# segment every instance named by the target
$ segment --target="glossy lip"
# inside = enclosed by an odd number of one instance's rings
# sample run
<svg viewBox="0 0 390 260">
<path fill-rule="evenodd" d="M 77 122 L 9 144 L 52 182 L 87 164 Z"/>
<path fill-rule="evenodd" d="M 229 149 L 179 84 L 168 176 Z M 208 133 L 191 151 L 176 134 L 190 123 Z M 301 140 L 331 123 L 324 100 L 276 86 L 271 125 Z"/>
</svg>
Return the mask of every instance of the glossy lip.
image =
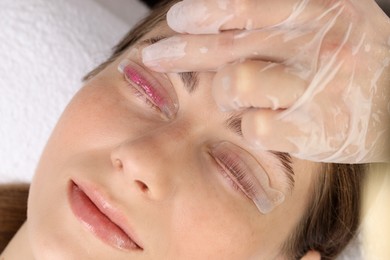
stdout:
<svg viewBox="0 0 390 260">
<path fill-rule="evenodd" d="M 87 225 L 89 231 L 90 231 L 96 236 L 100 239 L 114 247 L 127 250 L 138 251 L 143 251 L 143 247 L 135 235 L 127 222 L 125 217 L 108 199 L 100 189 L 91 184 L 84 183 L 80 181 L 71 180 L 69 184 L 68 191 L 68 198 L 71 205 L 72 210 L 76 217 L 85 225 Z M 111 241 L 109 237 L 96 231 L 100 229 L 98 228 L 88 226 L 92 222 L 84 219 L 75 209 L 74 203 L 72 197 L 72 191 L 75 187 L 79 188 L 99 211 L 104 216 L 122 231 L 135 245 L 130 248 L 126 247 L 119 246 Z M 105 231 L 109 234 L 109 229 Z"/>
</svg>

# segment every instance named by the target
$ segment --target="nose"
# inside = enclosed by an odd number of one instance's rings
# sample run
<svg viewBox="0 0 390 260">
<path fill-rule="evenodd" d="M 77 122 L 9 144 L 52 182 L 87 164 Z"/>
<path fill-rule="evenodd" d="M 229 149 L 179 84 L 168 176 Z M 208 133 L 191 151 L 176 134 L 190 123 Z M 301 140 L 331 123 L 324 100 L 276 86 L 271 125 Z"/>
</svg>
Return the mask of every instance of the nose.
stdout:
<svg viewBox="0 0 390 260">
<path fill-rule="evenodd" d="M 127 140 L 122 143 L 111 152 L 111 162 L 114 168 L 115 174 L 120 174 L 128 187 L 131 188 L 153 200 L 163 200 L 171 196 L 174 192 L 180 177 L 180 170 L 185 154 L 182 148 L 185 142 L 179 138 L 174 138 L 170 135 L 165 134 L 160 131 L 155 131 L 135 139 Z"/>
</svg>

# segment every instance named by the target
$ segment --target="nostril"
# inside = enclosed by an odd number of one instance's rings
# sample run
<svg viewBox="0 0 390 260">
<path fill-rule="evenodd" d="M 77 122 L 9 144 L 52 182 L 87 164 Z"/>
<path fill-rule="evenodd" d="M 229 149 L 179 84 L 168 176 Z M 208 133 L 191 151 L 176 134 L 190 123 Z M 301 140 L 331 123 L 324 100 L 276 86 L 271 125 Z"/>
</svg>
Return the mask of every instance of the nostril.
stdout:
<svg viewBox="0 0 390 260">
<path fill-rule="evenodd" d="M 136 185 L 139 187 L 141 191 L 146 193 L 147 191 L 148 193 L 149 189 L 147 185 L 141 181 L 137 180 L 135 180 Z"/>
<path fill-rule="evenodd" d="M 122 170 L 123 168 L 123 164 L 121 160 L 117 159 L 114 161 L 114 167 L 119 170 Z"/>
<path fill-rule="evenodd" d="M 113 159 L 112 162 L 113 166 L 116 171 L 116 172 L 125 173 L 125 167 L 122 161 L 123 160 L 117 159 Z M 135 179 L 135 181 L 134 179 L 135 184 L 140 191 L 144 193 L 148 193 L 149 192 L 149 188 L 143 181 Z M 128 168 L 127 170 L 129 170 Z M 134 175 L 133 177 L 135 177 Z"/>
</svg>

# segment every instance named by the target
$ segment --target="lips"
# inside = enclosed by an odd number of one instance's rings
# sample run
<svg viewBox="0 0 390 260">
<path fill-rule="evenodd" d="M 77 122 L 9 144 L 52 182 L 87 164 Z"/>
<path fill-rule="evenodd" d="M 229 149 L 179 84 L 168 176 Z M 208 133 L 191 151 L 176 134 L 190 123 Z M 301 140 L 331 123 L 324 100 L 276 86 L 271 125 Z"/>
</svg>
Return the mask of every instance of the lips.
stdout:
<svg viewBox="0 0 390 260">
<path fill-rule="evenodd" d="M 69 189 L 69 199 L 72 210 L 75 215 L 83 225 L 88 230 L 105 243 L 111 246 L 122 250 L 135 251 L 141 251 L 144 249 L 136 242 L 132 233 L 124 222 L 124 217 L 96 190 L 90 187 L 84 186 L 82 187 L 71 181 Z"/>
</svg>

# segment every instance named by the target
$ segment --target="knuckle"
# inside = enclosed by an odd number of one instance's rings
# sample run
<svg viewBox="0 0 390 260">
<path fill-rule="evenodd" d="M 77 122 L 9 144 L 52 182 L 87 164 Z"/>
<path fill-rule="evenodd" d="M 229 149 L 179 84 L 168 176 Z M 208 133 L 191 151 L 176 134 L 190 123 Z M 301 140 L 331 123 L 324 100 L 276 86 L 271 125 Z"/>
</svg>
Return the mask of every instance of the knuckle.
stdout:
<svg viewBox="0 0 390 260">
<path fill-rule="evenodd" d="M 228 60 L 230 61 L 234 59 L 235 55 L 234 48 L 235 43 L 234 34 L 235 36 L 234 32 L 231 31 L 230 31 L 219 34 L 217 40 L 217 49 L 218 49 L 223 52 L 227 59 Z"/>
</svg>

